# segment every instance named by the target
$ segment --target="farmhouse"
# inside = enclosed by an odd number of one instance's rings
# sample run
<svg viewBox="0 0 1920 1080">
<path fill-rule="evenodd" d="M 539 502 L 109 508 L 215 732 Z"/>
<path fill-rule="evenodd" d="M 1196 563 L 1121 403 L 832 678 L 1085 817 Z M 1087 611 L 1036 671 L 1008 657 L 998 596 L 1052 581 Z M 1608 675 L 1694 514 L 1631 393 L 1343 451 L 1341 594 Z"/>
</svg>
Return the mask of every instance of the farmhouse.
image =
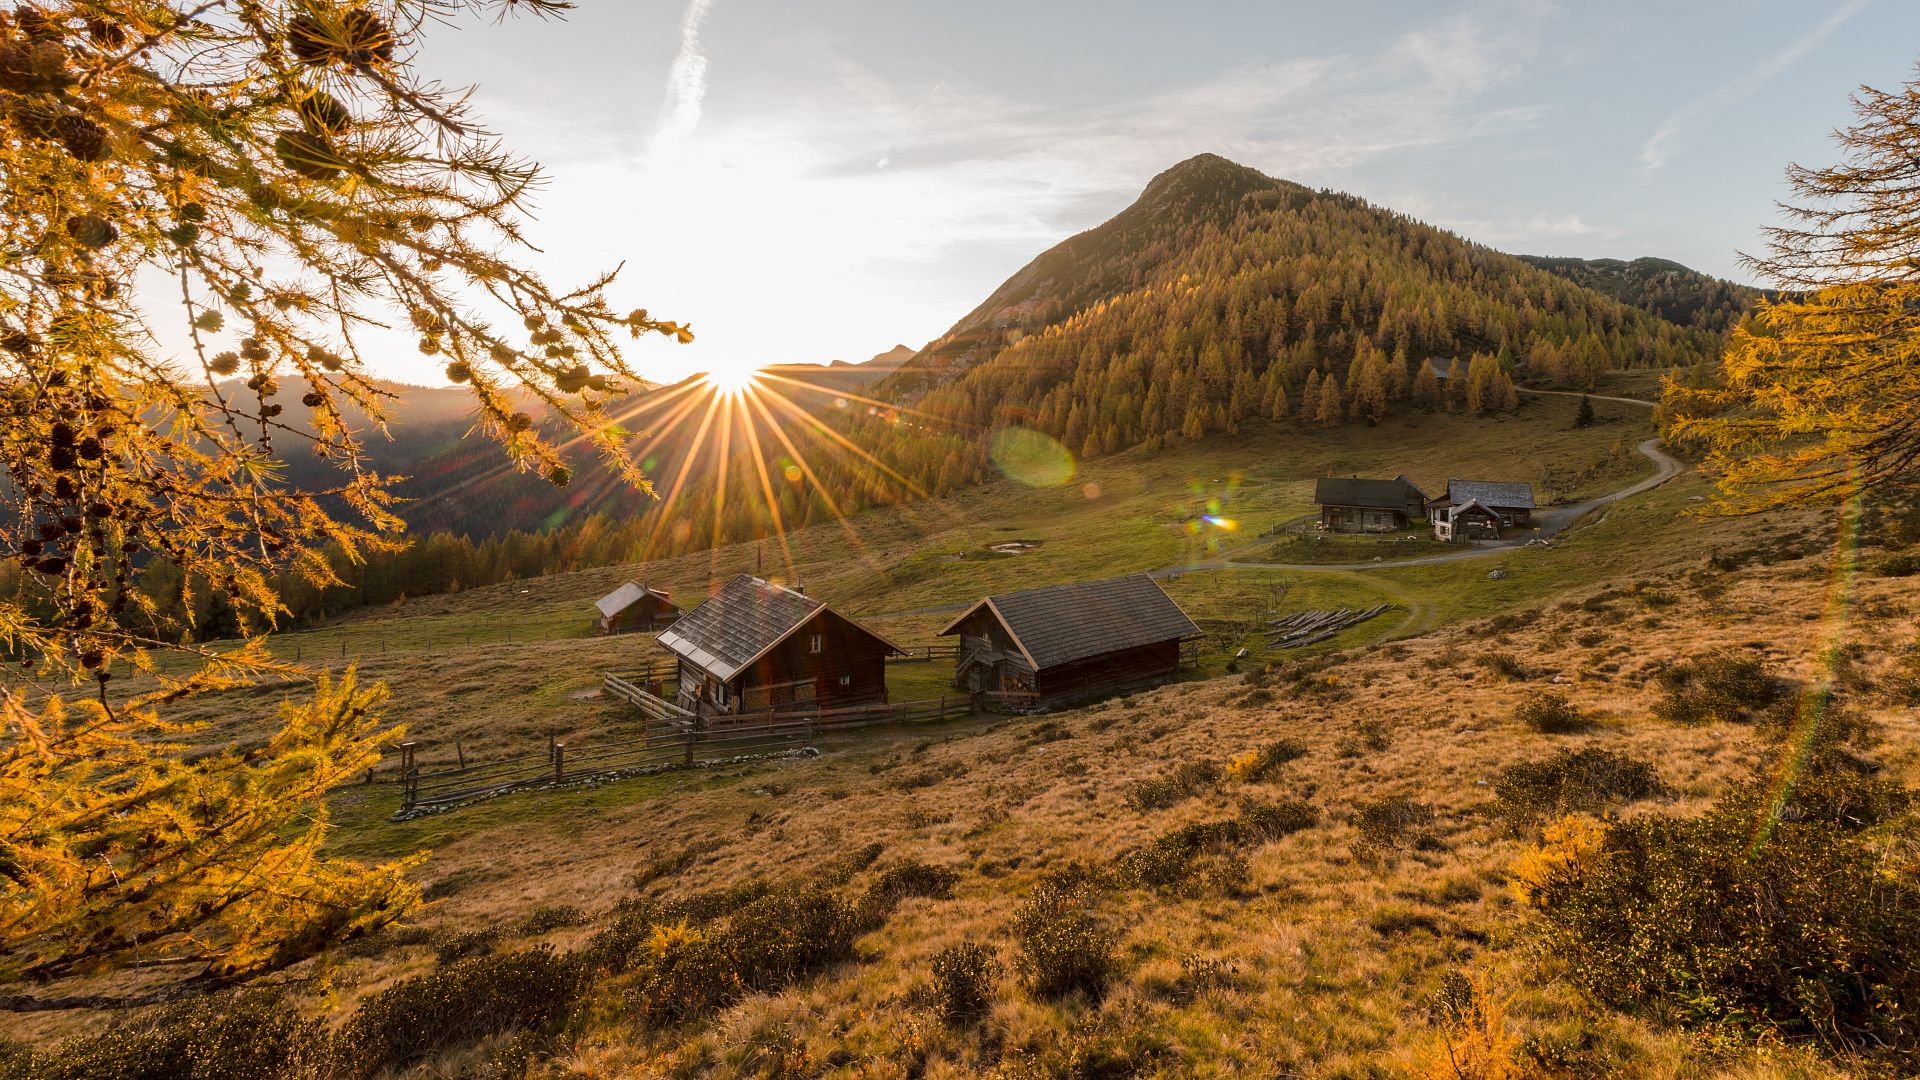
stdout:
<svg viewBox="0 0 1920 1080">
<path fill-rule="evenodd" d="M 638 582 L 630 580 L 594 603 L 598 613 L 596 628 L 600 634 L 614 634 L 638 631 L 652 631 L 662 628 L 678 618 L 680 610 L 671 602 L 669 591 L 651 588 Z"/>
<path fill-rule="evenodd" d="M 1424 515 L 1428 497 L 1404 475 L 1389 480 L 1354 477 L 1328 477 L 1317 480 L 1314 499 L 1320 508 L 1320 527 L 1323 531 L 1347 533 L 1386 533 L 1407 529 L 1410 519 Z"/>
<path fill-rule="evenodd" d="M 1531 528 L 1531 514 L 1534 507 L 1534 494 L 1531 484 L 1520 482 L 1465 481 L 1449 478 L 1446 494 L 1428 504 L 1428 513 L 1433 525 L 1435 538 L 1443 542 L 1498 538 L 1506 531 Z"/>
<path fill-rule="evenodd" d="M 678 657 L 678 705 L 704 715 L 723 715 L 811 705 L 826 708 L 886 701 L 885 657 L 905 652 L 893 643 L 799 591 L 742 573 L 659 635 L 658 642 Z"/>
<path fill-rule="evenodd" d="M 956 685 L 966 688 L 981 706 L 1013 710 L 1045 708 L 1156 685 L 1177 675 L 1183 641 L 1200 634 L 1195 624 L 1150 576 L 1139 574 L 1115 579 L 1069 584 L 990 596 L 976 603 L 940 633 L 960 638 L 955 675 Z"/>
</svg>

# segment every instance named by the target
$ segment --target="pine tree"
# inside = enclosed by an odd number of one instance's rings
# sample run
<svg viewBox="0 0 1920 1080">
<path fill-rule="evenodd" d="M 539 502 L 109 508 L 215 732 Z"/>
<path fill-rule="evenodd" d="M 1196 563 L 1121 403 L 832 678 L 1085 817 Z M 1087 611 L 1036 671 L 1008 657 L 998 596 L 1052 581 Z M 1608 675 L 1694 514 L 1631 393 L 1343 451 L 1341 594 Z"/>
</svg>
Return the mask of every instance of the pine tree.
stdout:
<svg viewBox="0 0 1920 1080">
<path fill-rule="evenodd" d="M 1345 400 L 1338 378 L 1329 374 L 1320 384 L 1320 399 L 1313 419 L 1322 426 L 1332 426 L 1340 423 L 1345 417 Z"/>
<path fill-rule="evenodd" d="M 1912 331 L 1920 294 L 1913 258 L 1920 241 L 1920 154 L 1920 79 L 1889 92 L 1864 87 L 1852 99 L 1856 122 L 1839 133 L 1843 163 L 1825 168 L 1791 166 L 1786 175 L 1796 201 L 1787 207 L 1790 224 L 1769 229 L 1768 253 L 1745 260 L 1751 270 L 1786 290 L 1735 328 L 1723 360 L 1724 386 L 1695 389 L 1673 374 L 1666 382 L 1665 410 L 1672 418 L 1669 435 L 1705 444 L 1720 491 L 1721 511 L 1754 512 L 1795 505 L 1830 505 L 1874 488 L 1910 486 L 1920 477 L 1920 424 L 1915 420 L 1920 394 L 1920 338 Z"/>
<path fill-rule="evenodd" d="M 1442 390 L 1438 379 L 1433 368 L 1430 364 L 1423 362 L 1414 380 L 1411 393 L 1412 400 L 1421 407 L 1431 409 L 1442 405 Z"/>
<path fill-rule="evenodd" d="M 1595 424 L 1597 420 L 1594 408 L 1590 396 L 1583 394 L 1579 400 L 1579 405 L 1575 420 L 1575 427 L 1580 428 L 1586 428 Z"/>
<path fill-rule="evenodd" d="M 1303 386 L 1300 419 L 1311 422 L 1318 420 L 1322 404 L 1322 379 L 1318 370 L 1311 370 Z"/>
<path fill-rule="evenodd" d="M 400 864 L 368 866 L 321 852 L 329 828 L 320 795 L 372 761 L 395 732 L 379 730 L 383 693 L 321 679 L 310 700 L 282 708 L 271 740 L 249 752 L 185 757 L 187 731 L 164 712 L 185 696 L 237 688 L 263 673 L 310 676 L 273 659 L 256 639 L 212 659 L 197 653 L 159 662 L 142 631 L 160 616 L 143 586 L 150 571 L 169 584 L 192 631 L 258 636 L 282 610 L 273 581 L 293 573 L 317 591 L 340 584 L 327 553 L 393 552 L 399 523 L 387 481 L 364 468 L 348 413 L 381 417 L 385 400 L 361 361 L 361 338 L 376 326 L 411 326 L 423 353 L 445 357 L 448 379 L 471 388 L 479 423 L 521 465 L 561 485 L 570 475 L 556 444 L 570 438 L 601 450 L 604 469 L 643 485 L 625 440 L 600 407 L 638 374 L 619 353 L 618 334 L 692 337 L 685 327 L 612 308 L 607 277 L 557 289 L 513 260 L 538 172 L 494 143 L 465 114 L 465 100 L 416 77 L 410 29 L 470 8 L 560 9 L 553 0 L 391 0 L 372 9 L 351 0 L 280 0 L 191 6 L 50 0 L 0 19 L 0 172 L 7 180 L 1 249 L 33 255 L 0 275 L 0 462 L 6 466 L 0 550 L 20 568 L 35 604 L 0 604 L 0 636 L 45 689 L 0 688 L 0 977 L 49 976 L 125 963 L 190 960 L 223 975 L 283 965 L 400 916 L 418 899 Z M 308 487 L 280 482 L 286 438 L 337 468 L 332 482 Z M 164 314 L 191 328 L 181 368 L 150 354 Z M 171 311 L 136 278 L 169 275 L 182 306 Z M 143 670 L 142 690 L 113 694 L 115 664 Z M 297 397 L 309 415 L 282 418 L 285 397 Z M 543 428 L 523 408 L 538 401 L 553 417 Z M 220 394 L 191 391 L 232 377 L 237 386 Z"/>
</svg>

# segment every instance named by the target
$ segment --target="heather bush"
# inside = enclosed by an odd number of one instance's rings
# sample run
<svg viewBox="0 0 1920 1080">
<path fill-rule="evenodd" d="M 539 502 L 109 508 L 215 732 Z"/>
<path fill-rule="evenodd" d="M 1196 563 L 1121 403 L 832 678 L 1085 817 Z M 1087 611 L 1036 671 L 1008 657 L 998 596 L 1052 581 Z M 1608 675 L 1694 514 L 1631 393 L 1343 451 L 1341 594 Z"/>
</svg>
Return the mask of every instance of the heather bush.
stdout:
<svg viewBox="0 0 1920 1080">
<path fill-rule="evenodd" d="M 1222 776 L 1222 769 L 1212 762 L 1186 762 L 1175 767 L 1162 776 L 1143 779 L 1128 784 L 1124 791 L 1124 797 L 1129 808 L 1142 813 L 1171 806 L 1198 793 L 1201 789 L 1217 784 Z"/>
<path fill-rule="evenodd" d="M 857 906 L 858 922 L 863 929 L 878 926 L 890 915 L 901 901 L 915 897 L 942 899 L 950 897 L 960 875 L 952 868 L 906 859 L 891 865 L 881 872 L 869 886 Z"/>
<path fill-rule="evenodd" d="M 1663 814 L 1549 830 L 1546 841 L 1515 864 L 1515 889 L 1535 914 L 1541 952 L 1564 961 L 1566 977 L 1606 1004 L 1684 1024 L 1775 1041 L 1814 1041 L 1833 1049 L 1892 1059 L 1904 1068 L 1920 1067 L 1920 884 L 1910 869 L 1888 863 L 1882 827 L 1910 806 L 1910 794 L 1881 780 L 1815 769 L 1784 791 L 1764 777 L 1735 788 L 1697 818 Z"/>
<path fill-rule="evenodd" d="M 1013 929 L 1019 950 L 1017 965 L 1024 986 L 1037 998 L 1060 998 L 1077 992 L 1094 1001 L 1103 997 L 1116 968 L 1111 935 L 1093 911 L 1100 894 L 1092 875 L 1078 872 L 1044 878 L 1015 913 Z"/>
<path fill-rule="evenodd" d="M 1596 811 L 1611 805 L 1655 797 L 1665 791 L 1652 764 L 1621 753 L 1590 747 L 1575 751 L 1564 750 L 1549 759 L 1517 763 L 1502 770 L 1495 781 L 1496 810 L 1505 818 L 1517 824 L 1584 811 Z"/>
<path fill-rule="evenodd" d="M 546 947 L 464 959 L 431 973 L 409 978 L 364 1000 L 335 1037 L 335 1065 L 342 1074 L 363 1076 L 411 1066 L 447 1049 L 522 1029 L 539 1028 L 567 1012 L 587 984 L 585 967 L 577 957 L 563 956 Z"/>
<path fill-rule="evenodd" d="M 1680 724 L 1738 723 L 1750 720 L 1755 712 L 1774 704 L 1785 692 L 1782 683 L 1768 672 L 1761 660 L 1723 649 L 1692 661 L 1671 665 L 1658 676 L 1661 692 L 1653 707 L 1654 716 Z"/>
<path fill-rule="evenodd" d="M 0 1077 L 57 1080 L 174 1080 L 186 1077 L 203 1080 L 263 1080 L 324 1070 L 326 1035 L 318 1022 L 302 1019 L 274 996 L 264 994 L 179 1003 L 160 1010 L 153 1016 L 110 1027 L 105 1031 L 68 1040 L 46 1054 L 20 1048 L 0 1056 Z"/>
<path fill-rule="evenodd" d="M 1240 851 L 1313 826 L 1320 819 L 1316 808 L 1297 800 L 1274 802 L 1248 800 L 1237 818 L 1187 824 L 1165 833 L 1141 847 L 1122 853 L 1115 862 L 1118 879 L 1128 884 L 1188 891 L 1236 891 L 1246 880 L 1246 867 Z"/>
<path fill-rule="evenodd" d="M 1355 808 L 1352 821 L 1361 836 L 1362 845 L 1371 849 L 1380 850 L 1399 848 L 1411 842 L 1418 843 L 1426 834 L 1415 831 L 1431 823 L 1436 818 L 1433 808 L 1406 795 L 1394 795 L 1358 804 Z"/>
<path fill-rule="evenodd" d="M 1513 717 L 1514 721 L 1541 734 L 1566 734 L 1586 730 L 1592 722 L 1559 691 L 1544 691 L 1521 702 L 1514 708 Z"/>
<path fill-rule="evenodd" d="M 1307 746 L 1295 740 L 1282 739 L 1234 757 L 1227 767 L 1226 774 L 1229 778 L 1239 782 L 1260 782 L 1271 778 L 1284 765 L 1305 756 L 1308 752 Z"/>
<path fill-rule="evenodd" d="M 983 1017 L 990 1011 L 994 985 L 1000 974 L 1000 966 L 993 947 L 976 943 L 961 943 L 947 948 L 935 955 L 931 962 L 932 980 L 931 994 L 935 1008 L 944 1022 L 950 1026 L 960 1026 Z"/>
</svg>

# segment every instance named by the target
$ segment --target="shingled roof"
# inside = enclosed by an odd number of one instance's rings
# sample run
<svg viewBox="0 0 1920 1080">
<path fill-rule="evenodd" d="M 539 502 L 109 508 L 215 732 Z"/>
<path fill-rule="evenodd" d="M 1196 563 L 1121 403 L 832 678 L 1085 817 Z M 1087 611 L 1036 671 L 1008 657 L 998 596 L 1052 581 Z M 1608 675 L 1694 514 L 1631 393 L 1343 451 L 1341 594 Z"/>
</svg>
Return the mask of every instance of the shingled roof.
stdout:
<svg viewBox="0 0 1920 1080">
<path fill-rule="evenodd" d="M 658 635 L 658 644 L 723 680 L 731 679 L 802 627 L 828 606 L 795 590 L 742 573 Z M 895 652 L 903 651 L 879 635 L 835 612 L 836 616 L 875 638 Z"/>
<path fill-rule="evenodd" d="M 1425 495 L 1403 476 L 1390 479 L 1375 479 L 1355 477 L 1324 477 L 1316 481 L 1314 500 L 1319 505 L 1399 509 L 1407 507 L 1411 501 L 1425 502 Z"/>
<path fill-rule="evenodd" d="M 650 592 L 659 597 L 661 601 L 670 603 L 670 594 L 663 590 L 650 589 L 638 582 L 629 580 L 612 592 L 596 601 L 595 605 L 603 618 L 611 618 L 630 607 Z"/>
<path fill-rule="evenodd" d="M 1532 509 L 1535 505 L 1532 484 L 1523 482 L 1503 482 L 1467 481 L 1449 478 L 1446 502 L 1456 505 L 1462 505 L 1470 501 L 1477 501 L 1488 507 Z"/>
<path fill-rule="evenodd" d="M 1152 578 L 1143 573 L 1119 578 L 1054 586 L 991 596 L 975 604 L 942 631 L 942 636 L 956 633 L 959 625 L 983 607 L 991 609 L 1037 670 L 1073 662 L 1108 653 L 1188 637 L 1201 631 Z"/>
</svg>

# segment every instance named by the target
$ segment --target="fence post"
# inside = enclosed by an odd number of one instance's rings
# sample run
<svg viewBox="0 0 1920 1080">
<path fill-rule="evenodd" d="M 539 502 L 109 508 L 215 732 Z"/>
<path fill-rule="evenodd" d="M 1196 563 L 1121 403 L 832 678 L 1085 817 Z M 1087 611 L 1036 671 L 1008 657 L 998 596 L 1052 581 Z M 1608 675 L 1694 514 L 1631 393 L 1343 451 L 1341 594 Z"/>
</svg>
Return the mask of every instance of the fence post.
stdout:
<svg viewBox="0 0 1920 1080">
<path fill-rule="evenodd" d="M 418 769 L 410 767 L 403 773 L 402 809 L 411 810 L 417 804 Z"/>
<path fill-rule="evenodd" d="M 557 783 L 564 780 L 565 743 L 555 743 L 553 749 L 553 757 L 554 779 Z"/>
<path fill-rule="evenodd" d="M 416 745 L 412 740 L 401 742 L 400 747 L 402 754 L 401 767 L 403 774 L 411 771 L 414 767 L 415 751 Z"/>
<path fill-rule="evenodd" d="M 466 767 L 462 742 L 456 738 L 456 752 L 459 768 L 465 769 Z"/>
</svg>

